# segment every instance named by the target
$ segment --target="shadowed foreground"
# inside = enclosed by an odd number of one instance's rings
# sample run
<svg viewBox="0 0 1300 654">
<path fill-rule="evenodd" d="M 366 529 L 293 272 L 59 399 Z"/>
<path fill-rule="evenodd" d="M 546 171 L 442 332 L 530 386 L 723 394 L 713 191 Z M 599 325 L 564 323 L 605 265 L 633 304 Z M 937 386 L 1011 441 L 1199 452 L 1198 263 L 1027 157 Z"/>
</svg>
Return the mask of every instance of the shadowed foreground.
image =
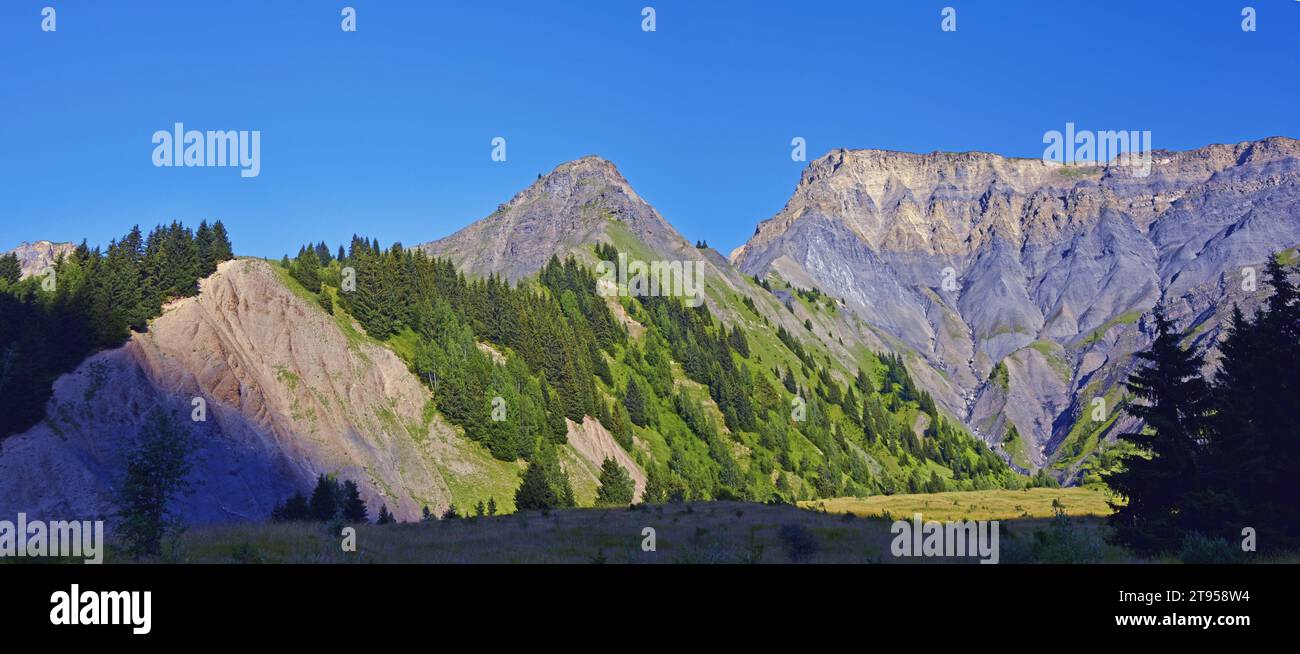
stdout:
<svg viewBox="0 0 1300 654">
<path fill-rule="evenodd" d="M 357 527 L 356 552 L 343 552 L 338 530 L 318 523 L 232 525 L 187 531 L 171 561 L 190 562 L 283 563 L 711 563 L 856 563 L 975 562 L 974 558 L 896 558 L 890 552 L 892 519 L 911 516 L 861 517 L 785 506 L 728 502 L 661 505 L 623 509 L 582 509 Z M 1003 563 L 1088 563 L 1136 561 L 1127 551 L 1104 543 L 1104 519 L 1092 517 L 1014 519 L 1000 523 L 999 559 Z M 642 551 L 647 526 L 655 531 L 655 551 Z"/>
</svg>

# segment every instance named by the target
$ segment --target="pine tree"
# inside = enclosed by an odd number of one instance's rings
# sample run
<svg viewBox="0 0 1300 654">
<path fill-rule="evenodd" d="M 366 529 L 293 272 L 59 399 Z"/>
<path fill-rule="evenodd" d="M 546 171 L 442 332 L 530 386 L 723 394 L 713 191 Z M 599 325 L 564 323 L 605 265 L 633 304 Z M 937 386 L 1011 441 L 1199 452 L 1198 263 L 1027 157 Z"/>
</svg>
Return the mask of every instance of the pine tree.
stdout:
<svg viewBox="0 0 1300 654">
<path fill-rule="evenodd" d="M 556 392 L 547 384 L 547 376 L 543 374 L 541 380 L 541 388 L 543 400 L 544 412 L 546 418 L 547 434 L 552 443 L 563 443 L 567 441 L 568 426 L 565 420 L 565 415 L 561 403 L 556 396 Z"/>
<path fill-rule="evenodd" d="M 329 248 L 325 242 L 321 240 L 314 248 L 314 253 L 316 254 L 320 268 L 326 267 L 332 262 L 332 256 Z"/>
<path fill-rule="evenodd" d="M 1136 355 L 1149 364 L 1130 374 L 1126 387 L 1139 401 L 1128 407 L 1128 412 L 1146 425 L 1140 432 L 1120 434 L 1120 438 L 1137 446 L 1141 454 L 1126 458 L 1126 468 L 1106 476 L 1106 482 L 1127 501 L 1124 505 L 1111 504 L 1115 512 L 1109 517 L 1116 541 L 1142 553 L 1151 553 L 1174 548 L 1180 540 L 1179 512 L 1183 507 L 1188 493 L 1201 482 L 1196 459 L 1208 436 L 1210 405 L 1209 387 L 1202 374 L 1203 357 L 1180 347 L 1181 335 L 1175 332 L 1162 307 L 1157 307 L 1154 316 L 1156 335 L 1150 348 Z"/>
<path fill-rule="evenodd" d="M 729 345 L 744 358 L 749 358 L 750 354 L 750 350 L 748 342 L 744 334 L 737 325 L 732 328 L 728 341 Z"/>
<path fill-rule="evenodd" d="M 629 453 L 633 451 L 634 437 L 634 431 L 632 423 L 628 413 L 623 403 L 615 402 L 611 419 L 613 423 L 611 431 L 611 434 L 615 440 L 623 449 Z"/>
<path fill-rule="evenodd" d="M 393 523 L 395 520 L 393 516 L 386 507 L 386 504 L 382 504 L 376 523 L 376 524 L 383 525 Z"/>
<path fill-rule="evenodd" d="M 645 427 L 648 423 L 646 400 L 639 385 L 634 378 L 629 377 L 626 384 L 623 400 L 623 404 L 632 423 L 638 426 Z"/>
<path fill-rule="evenodd" d="M 115 502 L 118 508 L 118 530 L 132 556 L 156 556 L 162 553 L 163 540 L 170 534 L 179 533 L 182 522 L 173 505 L 175 499 L 191 489 L 186 478 L 191 468 L 189 457 L 191 446 L 188 433 L 175 418 L 161 408 L 155 408 L 148 416 L 139 434 L 130 444 L 126 456 L 125 473 L 115 492 Z"/>
<path fill-rule="evenodd" d="M 357 484 L 353 480 L 348 480 L 343 483 L 342 504 L 342 515 L 345 522 L 356 524 L 368 522 L 367 508 L 360 496 Z"/>
<path fill-rule="evenodd" d="M 1214 380 L 1213 434 L 1204 463 L 1206 483 L 1189 498 L 1187 527 L 1215 537 L 1236 538 L 1246 526 L 1256 529 L 1263 547 L 1285 545 L 1300 541 L 1300 512 L 1294 499 L 1300 491 L 1300 431 L 1290 409 L 1300 392 L 1300 292 L 1275 256 L 1266 267 L 1266 280 L 1273 292 L 1252 321 L 1235 306 L 1220 348 L 1221 362 Z"/>
<path fill-rule="evenodd" d="M 319 475 L 309 502 L 310 515 L 313 520 L 320 522 L 332 520 L 339 511 L 339 491 L 337 482 L 323 475 Z"/>
<path fill-rule="evenodd" d="M 220 263 L 234 258 L 232 246 L 226 229 L 221 221 L 217 220 L 212 227 L 212 241 L 211 258 L 216 263 Z"/>
<path fill-rule="evenodd" d="M 625 506 L 631 504 L 634 498 L 635 488 L 634 481 L 624 468 L 611 458 L 606 458 L 602 464 L 599 479 L 600 485 L 597 493 L 596 502 L 597 506 Z"/>
<path fill-rule="evenodd" d="M 277 505 L 272 512 L 272 520 L 276 522 L 296 522 L 307 521 L 310 516 L 307 498 L 300 492 L 296 492 L 281 505 Z"/>
<path fill-rule="evenodd" d="M 871 394 L 874 390 L 871 380 L 863 370 L 859 369 L 855 381 L 855 385 L 860 393 L 864 396 Z"/>
<path fill-rule="evenodd" d="M 16 254 L 10 253 L 0 257 L 0 280 L 6 281 L 10 284 L 16 284 L 20 280 L 21 274 L 21 265 Z"/>
<path fill-rule="evenodd" d="M 643 490 L 642 501 L 648 504 L 661 504 L 668 500 L 668 492 L 663 473 L 658 466 L 651 464 L 646 468 L 647 479 L 645 487 Z"/>
<path fill-rule="evenodd" d="M 488 501 L 487 510 L 487 514 L 490 516 L 495 516 L 497 512 L 497 506 L 494 498 L 490 497 Z"/>
<path fill-rule="evenodd" d="M 216 262 L 214 254 L 214 234 L 204 219 L 200 224 L 195 233 L 195 243 L 199 264 L 199 274 L 205 278 L 216 270 Z"/>
<path fill-rule="evenodd" d="M 515 493 L 515 500 L 516 510 L 520 511 L 549 509 L 556 508 L 560 503 L 560 499 L 550 485 L 541 466 L 536 463 L 530 463 L 524 473 L 521 484 Z"/>
<path fill-rule="evenodd" d="M 319 274 L 320 265 L 318 255 L 311 249 L 303 247 L 299 251 L 290 270 L 291 274 L 305 289 L 314 294 L 320 290 L 321 284 Z"/>
</svg>

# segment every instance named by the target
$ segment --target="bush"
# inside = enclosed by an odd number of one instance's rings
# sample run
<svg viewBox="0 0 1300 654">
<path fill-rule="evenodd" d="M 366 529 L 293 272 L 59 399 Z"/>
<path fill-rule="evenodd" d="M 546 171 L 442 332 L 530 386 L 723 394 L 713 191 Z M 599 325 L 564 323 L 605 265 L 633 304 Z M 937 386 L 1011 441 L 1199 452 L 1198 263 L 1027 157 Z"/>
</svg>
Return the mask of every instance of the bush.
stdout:
<svg viewBox="0 0 1300 654">
<path fill-rule="evenodd" d="M 820 546 L 816 536 L 803 525 L 790 523 L 781 526 L 779 532 L 783 550 L 791 562 L 800 563 L 811 559 L 819 550 Z"/>
<path fill-rule="evenodd" d="M 1048 529 L 1035 532 L 1032 550 L 1034 559 L 1041 563 L 1061 564 L 1092 563 L 1100 562 L 1104 555 L 1104 547 L 1097 536 L 1080 529 L 1058 509 L 1056 516 Z"/>
<path fill-rule="evenodd" d="M 331 297 L 328 292 L 323 289 L 317 293 L 316 298 L 318 303 L 328 314 L 333 315 L 334 311 L 333 302 Z"/>
<path fill-rule="evenodd" d="M 1210 538 L 1198 532 L 1191 532 L 1183 538 L 1178 554 L 1178 559 L 1187 564 L 1228 564 L 1241 563 L 1244 558 L 1244 554 L 1239 547 L 1221 538 Z"/>
<path fill-rule="evenodd" d="M 259 549 L 254 545 L 248 542 L 242 542 L 237 544 L 232 548 L 231 559 L 233 562 L 243 564 L 259 564 L 265 561 Z"/>
</svg>

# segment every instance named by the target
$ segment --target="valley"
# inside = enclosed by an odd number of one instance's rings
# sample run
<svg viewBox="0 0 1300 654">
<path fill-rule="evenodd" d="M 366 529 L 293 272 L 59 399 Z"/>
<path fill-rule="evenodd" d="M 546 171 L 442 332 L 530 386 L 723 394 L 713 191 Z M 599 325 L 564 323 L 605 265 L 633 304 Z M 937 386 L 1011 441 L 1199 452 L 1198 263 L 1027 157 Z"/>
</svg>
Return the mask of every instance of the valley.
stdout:
<svg viewBox="0 0 1300 654">
<path fill-rule="evenodd" d="M 188 492 L 174 510 L 188 523 L 207 528 L 295 514 L 321 479 L 354 482 L 367 516 L 409 522 L 491 506 L 502 514 L 608 505 L 609 470 L 625 475 L 629 502 L 656 507 L 742 501 L 760 512 L 767 503 L 867 516 L 923 509 L 954 518 L 1042 521 L 1059 512 L 1089 520 L 1111 511 L 1097 489 L 1134 450 L 1114 435 L 1138 426 L 1123 384 L 1152 338 L 1149 310 L 1161 300 L 1189 346 L 1206 349 L 1209 371 L 1230 305 L 1257 307 L 1267 290 L 1235 284 L 1235 275 L 1296 251 L 1296 141 L 1273 139 L 1157 156 L 1151 179 L 1134 180 L 1107 168 L 1083 176 L 1065 175 L 1048 164 L 975 153 L 921 155 L 839 149 L 811 163 L 787 207 L 729 257 L 682 237 L 604 158 L 587 157 L 559 165 L 488 216 L 443 239 L 411 247 L 362 235 L 337 248 L 311 241 L 277 261 L 234 256 L 222 226 L 161 226 L 144 238 L 138 229 L 101 250 L 51 244 L 23 247 L 20 274 L 0 282 L 0 291 L 45 321 L 87 307 L 96 312 L 60 337 L 76 341 L 81 328 L 103 345 L 81 361 L 54 362 L 49 396 L 7 395 L 11 421 L 41 419 L 0 441 L 0 512 L 107 517 L 135 436 L 157 412 L 172 416 L 193 445 Z M 8 348 L 20 358 L 49 336 L 29 323 Z M 56 269 L 62 288 L 50 293 L 26 269 L 37 265 Z"/>
</svg>

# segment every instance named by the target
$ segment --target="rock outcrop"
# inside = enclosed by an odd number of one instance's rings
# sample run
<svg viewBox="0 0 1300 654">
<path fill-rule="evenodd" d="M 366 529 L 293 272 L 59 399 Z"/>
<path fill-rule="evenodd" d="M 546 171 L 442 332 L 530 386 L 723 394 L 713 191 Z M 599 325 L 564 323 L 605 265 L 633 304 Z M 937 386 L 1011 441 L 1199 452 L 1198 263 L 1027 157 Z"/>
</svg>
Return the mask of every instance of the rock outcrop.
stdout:
<svg viewBox="0 0 1300 654">
<path fill-rule="evenodd" d="M 639 501 L 645 488 L 646 478 L 645 472 L 615 440 L 608 430 L 597 420 L 588 416 L 579 424 L 567 419 L 567 442 L 590 468 L 592 475 L 598 477 L 600 468 L 606 458 L 612 459 L 626 470 L 632 478 L 635 486 L 634 499 Z"/>
<path fill-rule="evenodd" d="M 215 274 L 201 282 L 201 294 L 169 304 L 145 333 L 137 333 L 122 347 L 96 354 L 56 382 L 44 422 L 4 442 L 0 454 L 0 516 L 23 511 L 32 516 L 66 519 L 108 515 L 113 486 L 120 477 L 124 444 L 140 429 L 146 415 L 156 406 L 174 412 L 193 438 L 193 493 L 183 500 L 181 510 L 192 523 L 266 518 L 275 504 L 296 491 L 309 491 L 318 473 L 357 481 L 373 516 L 384 503 L 400 519 L 417 520 L 424 505 L 441 512 L 451 502 L 450 478 L 471 478 L 486 466 L 508 464 L 492 461 L 427 408 L 431 395 L 393 352 L 359 334 L 345 330 L 311 301 L 291 292 L 268 263 L 254 259 L 224 262 Z M 192 421 L 195 398 L 206 405 L 205 421 Z"/>
</svg>

